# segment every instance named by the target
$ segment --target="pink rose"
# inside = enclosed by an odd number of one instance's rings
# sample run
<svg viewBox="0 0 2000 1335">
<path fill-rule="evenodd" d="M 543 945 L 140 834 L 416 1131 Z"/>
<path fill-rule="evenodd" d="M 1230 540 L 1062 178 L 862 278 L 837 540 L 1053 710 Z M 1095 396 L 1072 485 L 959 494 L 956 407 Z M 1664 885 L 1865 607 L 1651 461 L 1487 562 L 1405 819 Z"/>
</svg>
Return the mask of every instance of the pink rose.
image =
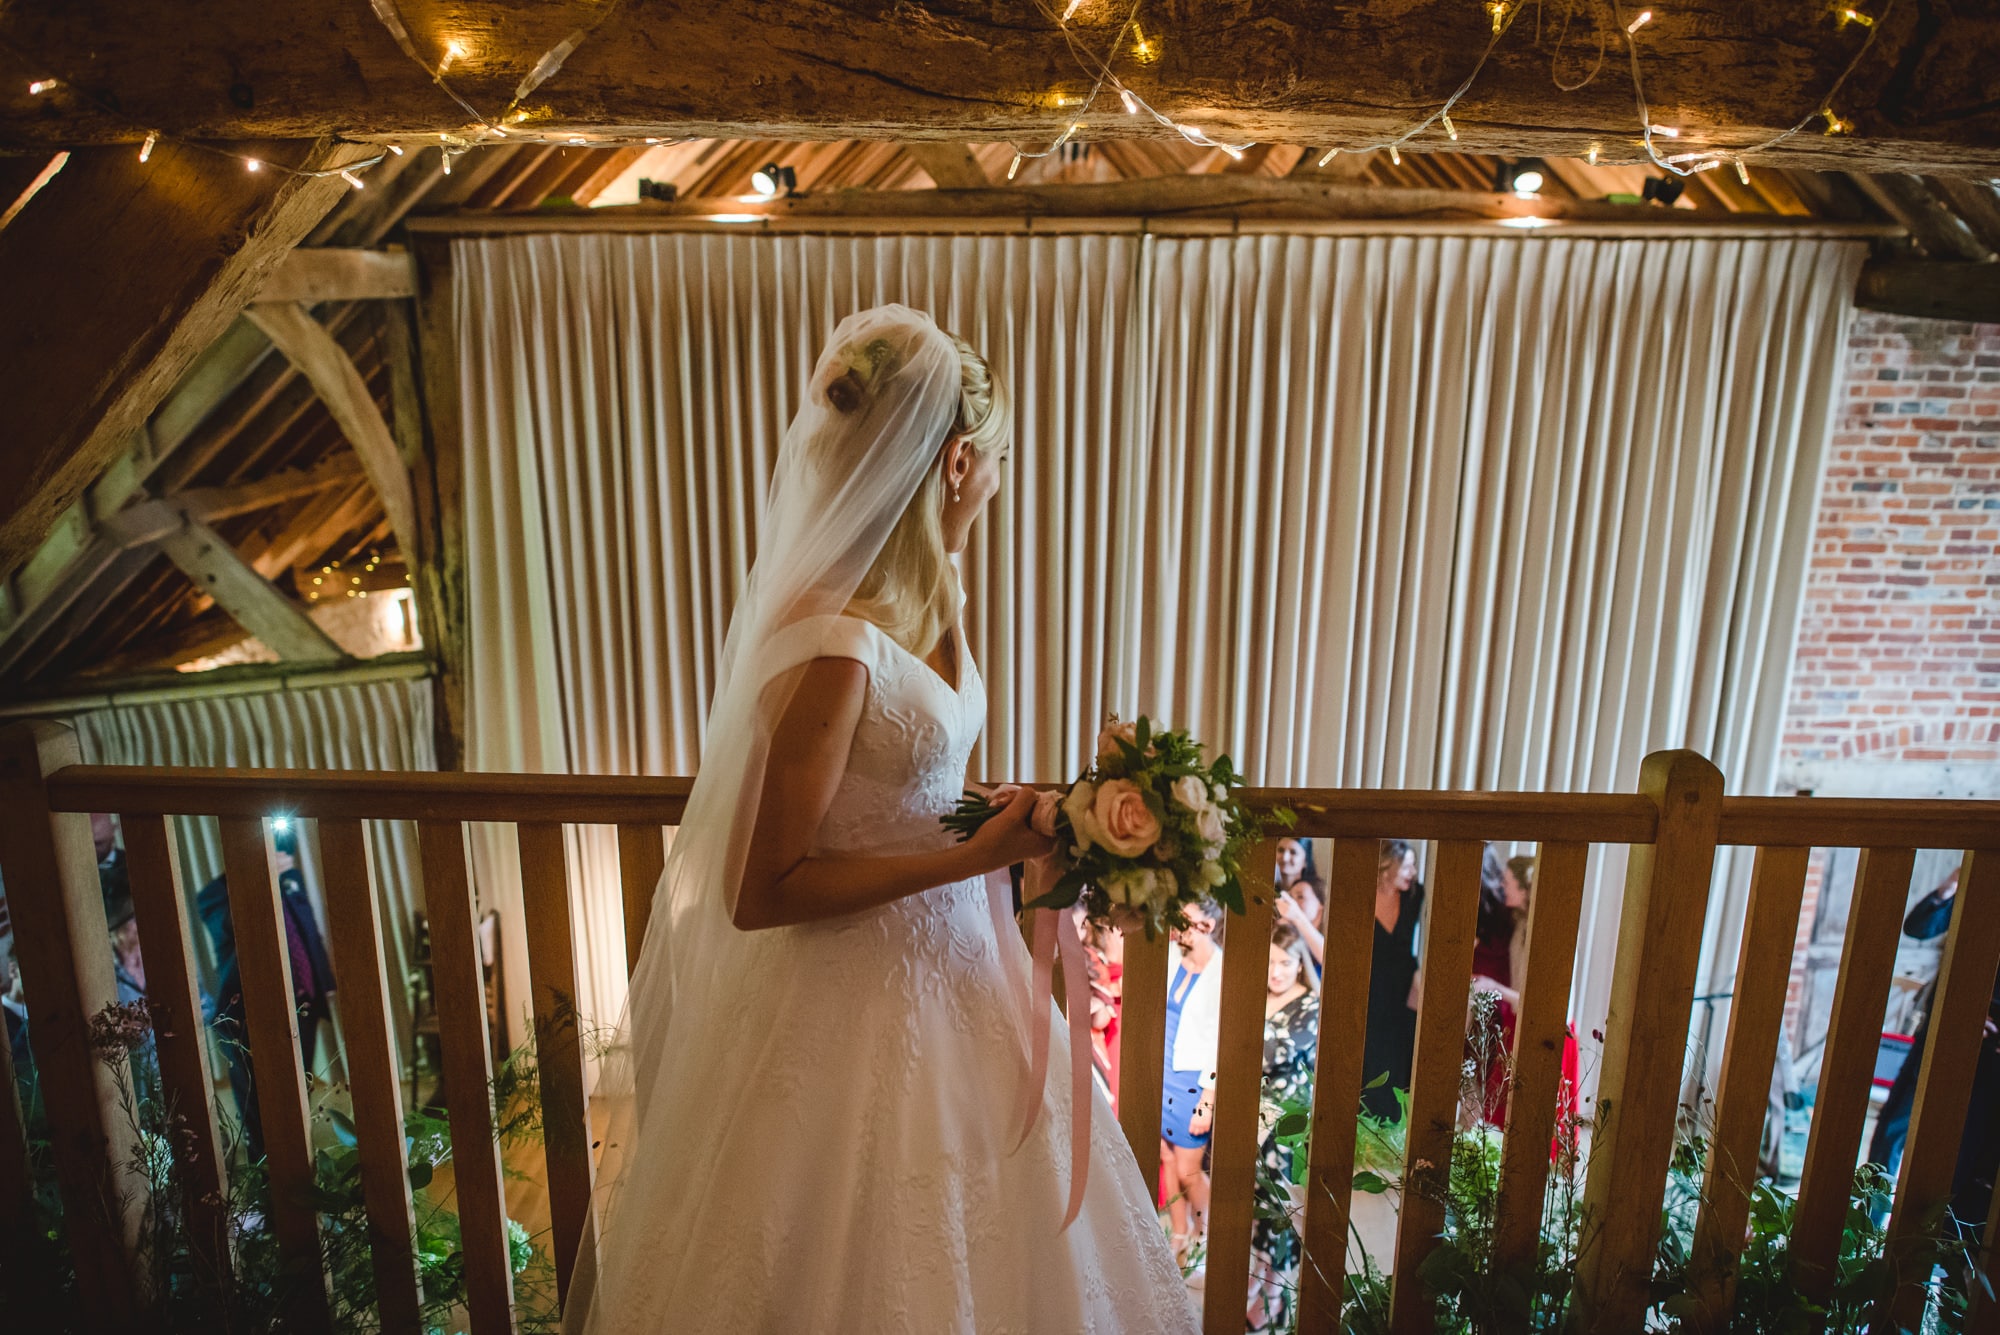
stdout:
<svg viewBox="0 0 2000 1335">
<path fill-rule="evenodd" d="M 1105 724 L 1097 739 L 1097 754 L 1099 758 L 1110 758 L 1120 754 L 1117 741 L 1121 739 L 1136 746 L 1136 723 L 1112 721 Z"/>
<path fill-rule="evenodd" d="M 1155 843 L 1161 834 L 1161 823 L 1148 808 L 1137 785 L 1126 779 L 1113 779 L 1102 784 L 1097 791 L 1093 806 L 1100 841 L 1110 852 L 1123 857 L 1135 857 L 1143 853 Z"/>
<path fill-rule="evenodd" d="M 1047 837 L 1054 837 L 1056 833 L 1056 816 L 1062 802 L 1062 793 L 1053 789 L 1036 792 L 1034 809 L 1029 818 L 1030 827 L 1037 833 Z"/>
</svg>

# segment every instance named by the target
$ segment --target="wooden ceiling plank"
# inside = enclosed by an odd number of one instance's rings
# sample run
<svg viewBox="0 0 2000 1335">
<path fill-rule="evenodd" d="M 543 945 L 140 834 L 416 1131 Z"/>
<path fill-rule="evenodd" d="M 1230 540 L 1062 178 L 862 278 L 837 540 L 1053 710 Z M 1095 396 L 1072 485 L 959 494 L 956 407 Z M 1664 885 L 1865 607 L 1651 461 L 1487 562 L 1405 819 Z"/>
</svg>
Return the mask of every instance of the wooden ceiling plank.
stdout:
<svg viewBox="0 0 2000 1335">
<path fill-rule="evenodd" d="M 261 511 L 328 490 L 368 480 L 357 457 L 345 451 L 311 469 L 287 468 L 253 480 L 224 487 L 192 489 L 170 499 L 208 522 Z"/>
<path fill-rule="evenodd" d="M 1087 136 L 1170 130 L 1136 122 L 1110 97 L 1083 115 L 1047 96 L 1087 89 L 1064 32 L 1032 0 L 996 0 L 914 23 L 901 6 L 638 6 L 619 11 L 548 84 L 531 132 L 781 139 L 869 138 L 1049 141 L 1079 118 Z M 466 131 L 465 115 L 400 51 L 369 7 L 340 0 L 298 0 L 277 23 L 267 0 L 157 0 L 138 15 L 115 0 L 71 0 L 0 8 L 0 38 L 57 70 L 88 70 L 94 86 L 118 93 L 119 115 L 89 97 L 10 99 L 0 106 L 0 145 L 16 149 L 136 141 L 149 125 L 192 139 L 301 138 L 332 132 L 387 139 Z M 1413 0 L 1330 6 L 1319 0 L 1269 0 L 1247 26 L 1236 6 L 1179 5 L 1160 21 L 1161 59 L 1145 67 L 1147 94 L 1157 105 L 1199 107 L 1204 128 L 1237 142 L 1374 142 L 1441 104 L 1469 53 L 1485 40 L 1482 15 Z M 1788 165 L 1961 174 L 2000 167 L 2000 107 L 1991 96 L 1991 54 L 2000 44 L 2000 13 L 1988 4 L 1899 8 L 1883 17 L 1840 97 L 1854 133 L 1797 135 L 1764 151 L 1759 160 Z M 1644 41 L 1648 84 L 1672 102 L 1685 142 L 1750 143 L 1776 135 L 1819 106 L 1862 40 L 1796 0 L 1685 0 L 1657 13 Z M 1463 151 L 1542 157 L 1570 154 L 1595 139 L 1615 158 L 1638 150 L 1629 80 L 1605 77 L 1560 95 L 1550 90 L 1547 54 L 1532 40 L 1501 42 L 1454 113 Z M 562 7 L 530 6 L 469 20 L 479 36 L 453 76 L 474 105 L 504 106 L 524 71 L 569 34 L 577 18 Z M 1110 43 L 1124 14 L 1105 7 L 1075 28 L 1086 44 Z M 216 70 L 257 97 L 219 97 Z M 754 33 L 754 78 L 745 74 L 746 33 Z"/>
<path fill-rule="evenodd" d="M 395 439 L 360 372 L 336 339 L 302 306 L 294 304 L 257 305 L 250 308 L 250 317 L 313 386 L 360 459 L 403 550 L 416 551 L 415 503 L 409 474 L 398 451 Z"/>
<path fill-rule="evenodd" d="M 245 561 L 227 541 L 206 525 L 191 519 L 182 530 L 160 541 L 161 550 L 229 615 L 285 661 L 330 661 L 346 656 L 339 646 L 311 619 L 303 607 L 288 599 Z"/>
<path fill-rule="evenodd" d="M 1990 248 L 2000 249 L 2000 191 L 1987 182 L 1950 178 L 1926 178 L 1924 184 L 1972 229 L 1981 242 Z"/>
<path fill-rule="evenodd" d="M 1997 256 L 1962 219 L 1928 190 L 1919 178 L 1904 174 L 1852 175 L 1852 182 L 1880 205 L 1889 215 L 1905 225 L 1918 245 L 1933 259 L 1986 262 Z"/>
<path fill-rule="evenodd" d="M 7 416 L 0 430 L 11 446 L 0 454 L 0 573 L 18 570 L 61 515 L 118 455 L 199 354 L 225 330 L 280 259 L 348 189 L 339 179 L 244 171 L 241 161 L 162 142 L 147 165 L 126 149 L 81 150 L 0 236 L 0 285 L 13 309 L 46 316 L 0 322 L 0 401 Z M 245 145 L 242 150 L 313 169 L 352 160 L 364 150 L 326 138 L 311 145 Z M 83 311 L 90 319 L 62 318 L 58 313 Z"/>
</svg>

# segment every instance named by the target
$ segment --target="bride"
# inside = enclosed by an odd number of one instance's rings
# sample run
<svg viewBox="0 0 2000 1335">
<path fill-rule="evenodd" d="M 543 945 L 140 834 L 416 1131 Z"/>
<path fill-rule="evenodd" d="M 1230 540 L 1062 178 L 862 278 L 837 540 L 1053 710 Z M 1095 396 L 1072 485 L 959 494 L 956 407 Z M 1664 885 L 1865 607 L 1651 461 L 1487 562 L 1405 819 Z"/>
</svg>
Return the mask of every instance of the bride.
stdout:
<svg viewBox="0 0 2000 1335">
<path fill-rule="evenodd" d="M 1196 1322 L 1143 1179 L 1100 1094 L 1092 1123 L 1086 1197 L 1074 1225 L 1060 1229 L 1068 1196 L 1070 1096 L 1065 1080 L 1049 1080 L 1025 1143 L 1013 1116 L 1028 1063 L 1020 1000 L 1028 958 L 1005 901 L 1008 865 L 1049 853 L 1053 842 L 1030 828 L 1027 793 L 1004 794 L 1005 812 L 960 844 L 937 821 L 957 800 L 986 706 L 981 678 L 964 645 L 954 555 L 998 485 L 1009 426 L 1002 395 L 980 355 L 915 310 L 887 305 L 841 322 L 784 439 L 758 532 L 759 556 L 731 621 L 694 791 L 672 847 L 632 986 L 622 1044 L 603 1080 L 618 1110 L 606 1135 L 596 1267 L 580 1266 L 564 1329 L 590 1332 L 1193 1332 Z M 1055 1024 L 1050 1066 L 1068 1066 L 1062 1026 Z"/>
</svg>

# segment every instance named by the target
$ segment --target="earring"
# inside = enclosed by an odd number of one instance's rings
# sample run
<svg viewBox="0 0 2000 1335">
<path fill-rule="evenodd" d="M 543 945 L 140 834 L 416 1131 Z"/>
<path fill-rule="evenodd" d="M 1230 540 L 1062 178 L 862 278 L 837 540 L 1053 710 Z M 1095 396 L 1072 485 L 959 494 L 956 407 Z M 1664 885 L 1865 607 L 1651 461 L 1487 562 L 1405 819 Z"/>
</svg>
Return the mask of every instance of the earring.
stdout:
<svg viewBox="0 0 2000 1335">
<path fill-rule="evenodd" d="M 956 502 L 962 500 L 962 494 L 959 486 L 956 483 L 953 488 L 953 500 Z"/>
</svg>

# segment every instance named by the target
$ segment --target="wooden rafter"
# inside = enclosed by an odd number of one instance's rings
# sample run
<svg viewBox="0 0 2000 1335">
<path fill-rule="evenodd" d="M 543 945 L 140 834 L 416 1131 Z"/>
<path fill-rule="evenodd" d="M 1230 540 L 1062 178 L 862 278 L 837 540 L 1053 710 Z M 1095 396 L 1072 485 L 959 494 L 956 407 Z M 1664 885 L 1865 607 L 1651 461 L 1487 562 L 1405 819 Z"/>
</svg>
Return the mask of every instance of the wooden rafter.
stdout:
<svg viewBox="0 0 2000 1335">
<path fill-rule="evenodd" d="M 415 294 L 415 274 L 407 252 L 354 248 L 313 248 L 294 250 L 284 257 L 258 291 L 255 303 L 299 303 L 309 306 L 328 301 L 407 299 Z"/>
<path fill-rule="evenodd" d="M 0 289 L 22 317 L 0 323 L 0 433 L 10 444 L 0 455 L 0 573 L 10 573 L 29 557 L 57 520 L 121 451 L 194 360 L 231 322 L 277 262 L 347 189 L 339 180 L 250 171 L 229 157 L 162 144 L 145 166 L 128 150 L 79 151 L 0 235 Z M 246 146 L 245 151 L 315 167 L 352 159 L 359 149 L 328 140 L 307 146 Z"/>
<path fill-rule="evenodd" d="M 580 47 L 533 105 L 535 129 L 554 134 L 709 135 L 764 139 L 903 138 L 1051 140 L 1080 118 L 1087 136 L 1173 133 L 1107 98 L 1084 114 L 1071 102 L 1095 79 L 1042 8 L 1025 0 L 939 0 L 915 23 L 901 8 L 751 2 L 723 7 L 630 4 Z M 150 125 L 202 139 L 461 132 L 467 119 L 399 49 L 367 6 L 304 0 L 276 24 L 263 0 L 161 0 L 139 19 L 111 0 L 11 5 L 0 16 L 7 46 L 116 98 L 122 115 L 89 98 L 9 99 L 0 113 L 0 143 L 19 148 L 136 141 Z M 1111 47 L 1126 11 L 1097 5 L 1076 16 L 1075 41 L 1104 53 L 1163 109 L 1242 141 L 1301 143 L 1379 142 L 1429 113 L 1468 74 L 1489 33 L 1483 7 L 1412 0 L 1331 6 L 1319 0 L 1273 0 L 1250 17 L 1234 6 L 1178 6 L 1148 24 L 1152 63 Z M 1852 135 L 1798 134 L 1765 152 L 1760 161 L 1838 169 L 1961 172 L 2000 166 L 2000 111 L 1992 81 L 2000 18 L 1990 6 L 1902 6 L 1885 15 L 1838 101 Z M 1779 0 L 1686 0 L 1656 12 L 1644 35 L 1643 66 L 1653 105 L 1671 112 L 1686 141 L 1743 146 L 1770 138 L 1816 110 L 1870 31 L 1823 8 Z M 1516 22 L 1454 113 L 1461 151 L 1570 155 L 1597 140 L 1611 157 L 1640 157 L 1630 81 L 1611 68 L 1571 93 L 1552 88 L 1552 36 Z M 576 27 L 576 12 L 562 7 L 475 6 L 413 17 L 419 50 L 440 58 L 448 40 L 462 44 L 455 85 L 477 106 L 504 107 L 523 74 Z M 1623 42 L 1617 10 L 1581 9 L 1565 35 L 1573 46 Z"/>
<path fill-rule="evenodd" d="M 221 536 L 208 526 L 189 517 L 183 527 L 159 540 L 160 549 L 232 618 L 284 660 L 316 661 L 342 658 L 343 650 L 308 616 L 304 608 L 283 595 Z"/>
<path fill-rule="evenodd" d="M 377 494 L 404 551 L 415 552 L 415 505 L 408 473 L 391 432 L 358 370 L 332 335 L 301 305 L 286 303 L 253 305 L 248 316 L 308 379 L 354 449 Z"/>
</svg>

